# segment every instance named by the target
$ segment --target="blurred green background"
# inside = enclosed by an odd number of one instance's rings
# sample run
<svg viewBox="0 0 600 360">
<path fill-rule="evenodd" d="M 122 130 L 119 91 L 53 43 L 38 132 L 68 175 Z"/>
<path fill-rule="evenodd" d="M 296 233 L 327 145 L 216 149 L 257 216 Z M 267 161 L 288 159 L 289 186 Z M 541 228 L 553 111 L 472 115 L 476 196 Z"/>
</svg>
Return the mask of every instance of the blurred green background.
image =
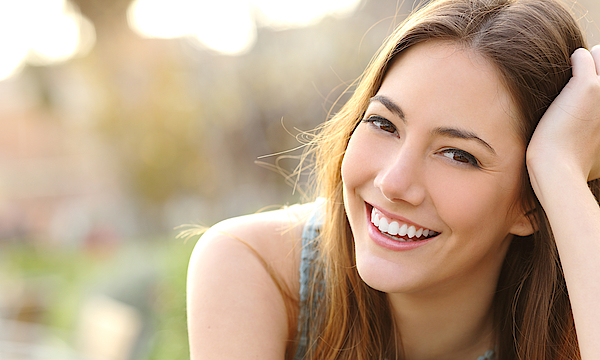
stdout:
<svg viewBox="0 0 600 360">
<path fill-rule="evenodd" d="M 0 359 L 96 359 L 115 360 L 188 358 L 185 312 L 185 281 L 187 262 L 197 238 L 176 238 L 185 224 L 209 226 L 225 218 L 302 201 L 305 176 L 295 190 L 281 173 L 294 170 L 297 160 L 267 156 L 298 147 L 298 138 L 329 117 L 349 95 L 343 92 L 358 77 L 384 39 L 418 2 L 389 0 L 222 0 L 0 0 L 0 225 Z M 587 33 L 590 44 L 600 43 L 600 5 L 594 0 L 569 3 Z"/>
</svg>

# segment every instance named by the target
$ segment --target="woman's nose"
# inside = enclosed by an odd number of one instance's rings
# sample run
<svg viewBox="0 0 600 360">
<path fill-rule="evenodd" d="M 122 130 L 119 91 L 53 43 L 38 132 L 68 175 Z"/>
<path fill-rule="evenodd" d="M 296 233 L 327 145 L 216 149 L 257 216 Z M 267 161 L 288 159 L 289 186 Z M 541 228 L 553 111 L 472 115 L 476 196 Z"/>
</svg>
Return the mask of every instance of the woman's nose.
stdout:
<svg viewBox="0 0 600 360">
<path fill-rule="evenodd" d="M 389 157 L 382 165 L 375 178 L 375 185 L 388 200 L 392 202 L 399 202 L 403 201 L 415 206 L 419 205 L 424 201 L 426 193 L 422 175 L 424 162 L 422 156 L 417 152 L 404 145 L 397 155 Z"/>
</svg>

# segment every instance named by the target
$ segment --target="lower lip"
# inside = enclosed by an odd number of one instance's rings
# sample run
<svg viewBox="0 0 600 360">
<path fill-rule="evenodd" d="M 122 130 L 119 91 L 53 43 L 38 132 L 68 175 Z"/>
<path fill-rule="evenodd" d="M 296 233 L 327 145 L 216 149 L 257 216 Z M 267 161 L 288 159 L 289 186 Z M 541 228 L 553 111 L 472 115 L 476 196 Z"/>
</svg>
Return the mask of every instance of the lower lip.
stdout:
<svg viewBox="0 0 600 360">
<path fill-rule="evenodd" d="M 436 237 L 418 241 L 400 241 L 394 240 L 382 234 L 374 225 L 371 221 L 370 215 L 371 211 L 370 207 L 367 207 L 367 214 L 368 232 L 370 237 L 374 243 L 384 248 L 394 251 L 402 251 L 411 250 L 425 245 Z"/>
</svg>

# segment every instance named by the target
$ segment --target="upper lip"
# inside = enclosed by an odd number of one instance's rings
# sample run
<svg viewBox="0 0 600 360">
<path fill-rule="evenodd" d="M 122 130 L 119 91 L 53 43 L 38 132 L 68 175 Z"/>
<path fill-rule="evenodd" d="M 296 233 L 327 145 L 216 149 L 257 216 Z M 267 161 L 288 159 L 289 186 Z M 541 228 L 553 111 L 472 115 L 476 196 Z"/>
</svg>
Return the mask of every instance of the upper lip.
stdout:
<svg viewBox="0 0 600 360">
<path fill-rule="evenodd" d="M 389 212 L 377 206 L 375 206 L 369 203 L 365 202 L 367 205 L 369 217 L 371 213 L 371 208 L 374 207 L 378 211 L 388 218 L 400 221 L 400 222 L 405 223 L 409 225 L 414 225 L 416 229 L 423 228 L 431 230 L 436 232 L 438 233 L 440 232 L 435 230 L 430 227 L 421 225 L 407 219 L 403 217 Z"/>
</svg>

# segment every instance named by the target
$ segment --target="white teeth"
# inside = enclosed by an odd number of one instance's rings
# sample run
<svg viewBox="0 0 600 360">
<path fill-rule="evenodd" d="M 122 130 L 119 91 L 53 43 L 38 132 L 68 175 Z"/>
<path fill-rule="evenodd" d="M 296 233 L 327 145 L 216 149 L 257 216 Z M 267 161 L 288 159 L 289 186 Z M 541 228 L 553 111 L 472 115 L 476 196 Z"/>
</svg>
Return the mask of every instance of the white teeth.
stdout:
<svg viewBox="0 0 600 360">
<path fill-rule="evenodd" d="M 411 225 L 408 229 L 408 236 L 409 238 L 413 238 L 415 236 L 416 232 L 416 231 L 415 227 Z"/>
<path fill-rule="evenodd" d="M 427 237 L 434 234 L 434 231 L 424 228 L 419 228 L 418 231 L 414 225 L 409 226 L 405 224 L 400 225 L 398 221 L 390 221 L 385 217 L 380 215 L 380 213 L 373 207 L 371 215 L 371 221 L 375 227 L 376 227 L 382 232 L 388 233 L 390 235 L 402 237 L 406 236 L 410 239 L 415 239 L 411 241 L 416 241 L 422 237 Z M 408 239 L 404 240 L 398 239 L 400 241 L 409 241 Z"/>
<path fill-rule="evenodd" d="M 387 232 L 391 235 L 397 235 L 400 227 L 398 223 L 399 222 L 394 221 L 390 223 Z"/>
<path fill-rule="evenodd" d="M 406 236 L 407 234 L 407 230 L 408 228 L 407 224 L 403 224 L 400 228 L 398 232 L 398 235 L 401 236 Z"/>
<path fill-rule="evenodd" d="M 388 223 L 386 219 L 385 218 L 381 218 L 379 222 L 379 230 L 383 232 L 387 232 L 388 230 Z"/>
</svg>

